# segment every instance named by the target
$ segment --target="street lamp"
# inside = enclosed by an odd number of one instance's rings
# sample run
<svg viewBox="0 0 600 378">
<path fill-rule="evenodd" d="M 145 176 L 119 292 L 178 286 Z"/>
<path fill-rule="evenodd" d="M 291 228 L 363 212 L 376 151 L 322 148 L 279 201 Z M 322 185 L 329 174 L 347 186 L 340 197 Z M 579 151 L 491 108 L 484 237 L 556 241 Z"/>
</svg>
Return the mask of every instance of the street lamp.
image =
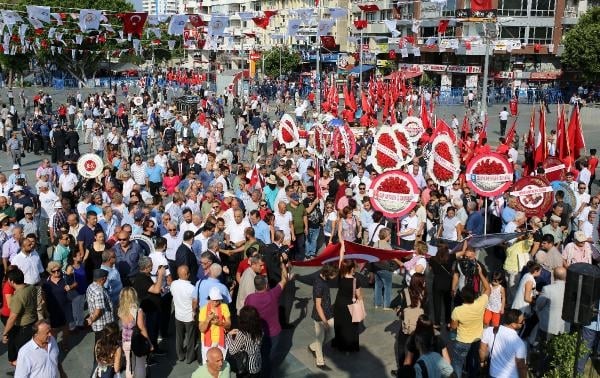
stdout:
<svg viewBox="0 0 600 378">
<path fill-rule="evenodd" d="M 482 94 L 480 110 L 480 119 L 484 119 L 487 114 L 488 86 L 489 66 L 490 51 L 490 47 L 491 39 L 497 37 L 497 31 L 495 27 L 493 29 L 487 27 L 488 23 L 482 23 L 484 35 L 485 44 L 484 67 L 483 73 Z M 498 26 L 496 22 L 491 22 L 494 26 Z"/>
</svg>

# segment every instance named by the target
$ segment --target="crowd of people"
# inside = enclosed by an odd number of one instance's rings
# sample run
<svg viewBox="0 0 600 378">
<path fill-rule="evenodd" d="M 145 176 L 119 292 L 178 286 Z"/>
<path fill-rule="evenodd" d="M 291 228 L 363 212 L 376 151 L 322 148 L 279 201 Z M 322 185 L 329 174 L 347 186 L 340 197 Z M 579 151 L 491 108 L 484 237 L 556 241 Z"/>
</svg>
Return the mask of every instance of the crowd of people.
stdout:
<svg viewBox="0 0 600 378">
<path fill-rule="evenodd" d="M 564 177 L 577 203 L 567 204 L 564 191 L 557 192 L 550 212 L 529 218 L 516 209 L 516 198 L 506 193 L 491 199 L 477 196 L 466 183 L 464 171 L 450 187 L 440 187 L 425 173 L 425 158 L 419 154 L 403 169 L 414 178 L 420 189 L 420 202 L 406 216 L 394 221 L 373 208 L 367 192 L 377 173 L 372 166 L 373 129 L 357 137 L 357 153 L 347 162 L 343 158 L 315 159 L 313 141 L 289 149 L 277 142 L 277 122 L 271 119 L 272 103 L 259 96 L 226 99 L 222 96 L 203 96 L 198 104 L 198 114 L 181 113 L 161 91 L 142 92 L 140 105 L 132 94 L 120 101 L 117 89 L 88 96 L 73 94 L 54 111 L 50 97 L 40 92 L 32 99 L 33 111 L 20 118 L 13 103 L 1 113 L 4 132 L 17 142 L 5 141 L 14 163 L 11 175 L 0 173 L 0 246 L 2 250 L 2 300 L 3 342 L 7 344 L 7 358 L 18 377 L 59 377 L 58 350 L 66 354 L 74 345 L 72 334 L 94 332 L 93 377 L 145 377 L 148 366 L 163 363 L 168 341 L 173 338 L 179 363 L 202 362 L 192 377 L 224 377 L 235 371 L 239 377 L 277 377 L 282 330 L 296 325 L 290 318 L 294 301 L 293 262 L 314 259 L 327 244 L 354 242 L 385 250 L 397 248 L 415 252 L 409 257 L 369 264 L 347 260 L 322 266 L 312 284 L 315 341 L 308 346 L 317 367 L 326 369 L 323 346 L 328 343 L 345 354 L 360 351 L 359 327 L 347 307 L 363 299 L 365 288 L 373 286 L 373 302 L 368 311 L 396 311 L 400 320 L 397 348 L 398 377 L 413 371 L 418 377 L 480 376 L 480 364 L 490 360 L 490 376 L 527 377 L 529 350 L 570 328 L 560 317 L 566 270 L 572 263 L 592 263 L 592 245 L 597 239 L 597 212 L 600 196 L 590 196 L 598 160 L 594 153 L 579 160 Z M 469 244 L 453 246 L 466 237 L 488 233 L 521 233 L 491 251 L 502 261 L 498 267 L 485 267 Z M 90 151 L 105 162 L 100 176 L 88 180 L 78 175 L 77 158 Z M 21 158 L 28 152 L 45 154 L 33 178 L 21 172 Z M 590 347 L 600 335 L 593 322 L 583 334 Z M 518 161 L 517 143 L 500 151 Z M 330 295 L 331 280 L 338 280 L 336 297 Z M 301 123 L 309 109 L 299 101 Z M 430 244 L 437 247 L 436 255 L 429 258 Z M 474 137 L 474 146 L 490 148 Z M 402 284 L 398 292 L 392 284 L 395 279 Z M 580 360 L 582 370 L 589 353 Z M 416 149 L 425 149 L 426 139 Z"/>
</svg>

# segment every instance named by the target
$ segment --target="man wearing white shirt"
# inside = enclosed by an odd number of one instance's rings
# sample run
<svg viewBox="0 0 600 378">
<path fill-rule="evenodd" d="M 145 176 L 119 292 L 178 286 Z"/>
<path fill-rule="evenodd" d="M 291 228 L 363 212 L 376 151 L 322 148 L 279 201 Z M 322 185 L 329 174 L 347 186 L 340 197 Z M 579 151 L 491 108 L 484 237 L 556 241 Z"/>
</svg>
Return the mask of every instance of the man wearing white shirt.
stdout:
<svg viewBox="0 0 600 378">
<path fill-rule="evenodd" d="M 234 222 L 226 225 L 225 234 L 225 240 L 229 241 L 239 248 L 241 246 L 245 243 L 245 236 L 244 232 L 246 228 L 251 227 L 251 225 L 246 216 L 245 218 L 241 209 L 239 209 L 234 211 Z"/>
<path fill-rule="evenodd" d="M 37 285 L 40 281 L 40 274 L 43 273 L 44 269 L 38 254 L 34 249 L 34 242 L 26 237 L 21 240 L 21 249 L 19 253 L 13 257 L 10 264 L 16 266 L 24 273 L 24 283 L 31 285 Z"/>
<path fill-rule="evenodd" d="M 163 172 L 167 172 L 168 158 L 166 154 L 164 154 L 164 149 L 161 147 L 158 148 L 158 153 L 155 155 L 154 160 L 155 164 L 163 168 Z"/>
<path fill-rule="evenodd" d="M 500 130 L 500 135 L 502 138 L 505 134 L 509 114 L 506 107 L 503 107 L 503 110 L 499 112 Z"/>
<path fill-rule="evenodd" d="M 194 161 L 202 167 L 202 169 L 205 169 L 208 162 L 208 155 L 207 155 L 204 147 L 200 145 L 199 151 L 196 155 Z"/>
<path fill-rule="evenodd" d="M 73 192 L 75 188 L 79 181 L 76 175 L 70 171 L 70 168 L 68 164 L 63 164 L 62 169 L 63 173 L 59 176 L 59 186 L 63 198 L 68 198 L 72 206 L 74 199 Z"/>
<path fill-rule="evenodd" d="M 177 273 L 179 278 L 171 283 L 170 289 L 173 297 L 173 302 L 175 315 L 176 349 L 177 357 L 179 361 L 185 360 L 189 364 L 195 360 L 196 330 L 196 323 L 194 320 L 194 315 L 198 304 L 194 294 L 195 289 L 189 280 L 189 268 L 184 265 L 178 267 Z"/>
<path fill-rule="evenodd" d="M 179 226 L 179 230 L 180 234 L 182 234 L 186 231 L 191 231 L 195 233 L 200 228 L 193 223 L 193 217 L 191 208 L 185 207 L 182 212 L 182 221 L 180 225 Z"/>
<path fill-rule="evenodd" d="M 413 163 L 412 168 L 408 173 L 412 176 L 416 183 L 419 188 L 422 189 L 426 187 L 426 182 L 423 176 L 420 171 L 421 169 L 422 168 L 418 165 L 414 165 Z"/>
<path fill-rule="evenodd" d="M 368 187 L 370 187 L 371 180 L 369 175 L 366 172 L 363 166 L 359 167 L 357 171 L 357 176 L 353 177 L 350 183 L 350 187 L 354 189 L 358 187 L 359 184 L 364 183 L 368 189 Z"/>
<path fill-rule="evenodd" d="M 175 261 L 176 252 L 179 247 L 183 242 L 182 233 L 178 233 L 177 228 L 177 223 L 173 222 L 169 222 L 166 226 L 168 232 L 164 236 L 167 242 L 167 246 L 165 254 L 166 258 L 171 261 Z"/>
<path fill-rule="evenodd" d="M 584 183 L 587 187 L 589 186 L 591 177 L 591 172 L 588 168 L 588 162 L 586 161 L 582 161 L 581 166 L 582 164 L 582 168 L 577 178 L 577 181 Z"/>
<path fill-rule="evenodd" d="M 39 378 L 57 378 L 61 376 L 61 368 L 59 364 L 59 349 L 56 340 L 52 335 L 51 330 L 51 326 L 47 320 L 39 320 L 32 326 L 33 338 L 21 347 L 18 352 L 17 365 L 14 375 L 15 377 L 24 378 L 38 377 Z"/>
</svg>

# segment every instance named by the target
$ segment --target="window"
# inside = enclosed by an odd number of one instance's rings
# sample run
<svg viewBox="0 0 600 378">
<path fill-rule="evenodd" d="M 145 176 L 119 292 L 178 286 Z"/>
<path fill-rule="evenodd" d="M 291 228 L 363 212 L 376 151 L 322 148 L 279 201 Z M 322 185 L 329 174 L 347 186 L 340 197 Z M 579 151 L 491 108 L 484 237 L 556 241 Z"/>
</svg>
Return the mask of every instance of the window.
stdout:
<svg viewBox="0 0 600 378">
<path fill-rule="evenodd" d="M 443 8 L 442 9 L 442 16 L 448 17 L 452 17 L 455 16 L 456 4 L 456 0 L 448 0 L 445 7 Z"/>
<path fill-rule="evenodd" d="M 555 11 L 555 0 L 532 0 L 531 15 L 529 16 L 536 17 L 554 17 Z"/>
<path fill-rule="evenodd" d="M 538 44 L 552 44 L 553 28 L 549 27 L 531 27 L 529 34 L 529 43 Z"/>
<path fill-rule="evenodd" d="M 365 19 L 369 22 L 373 22 L 378 21 L 380 20 L 380 16 L 379 12 L 368 12 L 370 13 L 365 13 Z"/>
<path fill-rule="evenodd" d="M 527 16 L 527 0 L 499 0 L 498 7 L 498 15 L 503 16 Z"/>
<path fill-rule="evenodd" d="M 505 26 L 501 28 L 501 31 L 500 35 L 501 39 L 510 39 L 521 40 L 521 42 L 524 42 L 525 38 L 525 32 L 526 28 L 525 27 Z"/>
</svg>

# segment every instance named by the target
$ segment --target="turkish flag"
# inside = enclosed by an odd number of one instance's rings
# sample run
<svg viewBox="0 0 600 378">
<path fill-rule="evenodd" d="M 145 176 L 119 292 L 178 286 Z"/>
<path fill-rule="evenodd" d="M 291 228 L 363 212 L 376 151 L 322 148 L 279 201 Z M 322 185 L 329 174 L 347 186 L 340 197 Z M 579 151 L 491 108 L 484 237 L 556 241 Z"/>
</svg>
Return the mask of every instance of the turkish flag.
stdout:
<svg viewBox="0 0 600 378">
<path fill-rule="evenodd" d="M 359 4 L 358 7 L 363 11 L 367 13 L 371 13 L 379 11 L 379 7 L 375 4 Z"/>
<path fill-rule="evenodd" d="M 354 21 L 354 24 L 357 30 L 361 30 L 367 27 L 367 20 L 361 20 L 359 19 Z"/>
<path fill-rule="evenodd" d="M 449 20 L 440 20 L 438 24 L 438 33 L 445 33 L 449 24 Z"/>
<path fill-rule="evenodd" d="M 574 106 L 572 111 L 567 133 L 568 133 L 569 145 L 573 152 L 573 159 L 576 160 L 580 157 L 580 152 L 581 148 L 585 148 L 585 145 L 582 132 L 579 111 L 579 106 Z"/>
<path fill-rule="evenodd" d="M 258 165 L 255 165 L 251 172 L 247 173 L 246 177 L 250 180 L 247 186 L 251 189 L 255 189 L 257 185 L 258 184 L 262 189 L 262 182 L 261 182 L 259 173 L 258 169 Z"/>
<path fill-rule="evenodd" d="M 545 161 L 547 153 L 546 138 L 546 129 L 545 110 L 540 107 L 540 114 L 539 127 L 535 142 L 534 165 L 533 169 L 537 169 L 538 165 L 541 164 Z"/>
<path fill-rule="evenodd" d="M 557 144 L 558 156 L 561 161 L 564 161 L 564 159 L 571 155 L 569 147 L 569 140 L 566 127 L 565 114 L 564 107 L 563 105 L 562 110 L 559 104 L 559 115 L 557 121 Z"/>
<path fill-rule="evenodd" d="M 445 121 L 440 118 L 437 118 L 436 126 L 434 131 L 430 139 L 431 140 L 433 141 L 437 136 L 443 134 L 447 134 L 454 143 L 456 143 L 456 136 L 455 134 Z"/>
<path fill-rule="evenodd" d="M 273 16 L 278 14 L 278 11 L 276 10 L 267 10 L 263 12 L 265 17 L 269 18 L 269 19 Z"/>
<path fill-rule="evenodd" d="M 506 134 L 505 140 L 505 144 L 509 147 L 512 146 L 516 136 L 517 118 L 515 118 L 513 122 L 513 123 L 509 129 Z"/>
<path fill-rule="evenodd" d="M 206 25 L 206 24 L 202 19 L 201 15 L 197 14 L 188 14 L 190 24 L 195 27 L 201 27 Z"/>
<path fill-rule="evenodd" d="M 124 34 L 131 34 L 140 37 L 142 36 L 144 26 L 148 16 L 148 12 L 132 12 L 130 13 L 126 13 L 121 15 L 121 19 L 123 23 L 123 30 Z"/>
<path fill-rule="evenodd" d="M 332 36 L 322 36 L 320 37 L 322 46 L 330 50 L 336 47 L 335 38 Z"/>
<path fill-rule="evenodd" d="M 389 55 L 389 59 L 391 60 L 395 60 L 396 58 L 396 51 L 394 50 L 390 50 L 388 54 Z"/>
<path fill-rule="evenodd" d="M 252 18 L 252 19 L 256 25 L 257 26 L 260 28 L 265 29 L 268 27 L 270 19 L 270 18 L 265 16 L 263 17 L 256 17 Z"/>
<path fill-rule="evenodd" d="M 471 10 L 481 11 L 482 10 L 488 10 L 492 8 L 492 4 L 491 0 L 471 0 Z"/>
<path fill-rule="evenodd" d="M 327 263 L 347 259 L 351 259 L 363 262 L 375 262 L 395 259 L 399 259 L 413 255 L 413 251 L 397 250 L 389 250 L 379 249 L 347 241 L 344 241 L 344 251 L 342 251 L 340 243 L 330 244 L 315 258 L 307 261 L 293 261 L 292 264 L 298 266 L 320 266 Z"/>
</svg>

